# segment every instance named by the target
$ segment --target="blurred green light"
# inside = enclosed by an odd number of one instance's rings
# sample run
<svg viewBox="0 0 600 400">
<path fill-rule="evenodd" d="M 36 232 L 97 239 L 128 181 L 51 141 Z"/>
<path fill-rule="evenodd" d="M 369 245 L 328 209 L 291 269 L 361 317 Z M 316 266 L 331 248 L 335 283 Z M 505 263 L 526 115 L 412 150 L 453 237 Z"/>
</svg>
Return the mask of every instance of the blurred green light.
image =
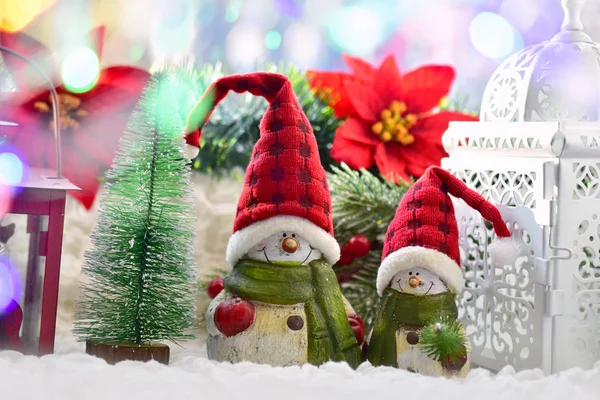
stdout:
<svg viewBox="0 0 600 400">
<path fill-rule="evenodd" d="M 236 5 L 229 5 L 226 10 L 225 15 L 225 21 L 231 23 L 235 22 L 239 17 L 239 7 Z"/>
<path fill-rule="evenodd" d="M 366 5 L 360 6 L 356 5 L 342 8 L 330 17 L 327 22 L 329 35 L 333 43 L 341 50 L 356 55 L 364 55 L 369 54 L 385 41 L 385 27 L 382 19 L 382 15 L 376 8 Z"/>
<path fill-rule="evenodd" d="M 85 47 L 73 51 L 66 57 L 61 66 L 61 77 L 65 87 L 70 91 L 74 93 L 83 93 L 92 89 L 99 79 L 100 71 L 100 66 L 98 56 L 92 49 Z"/>
<path fill-rule="evenodd" d="M 265 43 L 266 47 L 270 50 L 275 50 L 279 48 L 281 44 L 282 40 L 280 33 L 276 31 L 270 31 L 266 34 L 265 39 Z"/>
</svg>

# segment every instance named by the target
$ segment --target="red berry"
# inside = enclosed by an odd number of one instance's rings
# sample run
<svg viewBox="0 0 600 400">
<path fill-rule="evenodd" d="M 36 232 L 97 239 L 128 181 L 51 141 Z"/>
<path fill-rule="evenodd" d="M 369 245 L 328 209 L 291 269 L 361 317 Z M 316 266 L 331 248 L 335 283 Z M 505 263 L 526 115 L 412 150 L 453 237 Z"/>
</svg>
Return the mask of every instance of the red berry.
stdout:
<svg viewBox="0 0 600 400">
<path fill-rule="evenodd" d="M 341 249 L 341 255 L 339 260 L 336 265 L 342 266 L 351 265 L 354 260 L 355 256 L 347 249 L 347 246 L 342 246 Z"/>
<path fill-rule="evenodd" d="M 359 345 L 364 341 L 364 322 L 361 317 L 356 314 L 349 314 L 348 316 L 347 314 L 348 320 L 350 325 L 354 331 L 355 336 Z"/>
<path fill-rule="evenodd" d="M 349 241 L 347 245 L 348 251 L 352 253 L 356 257 L 362 257 L 366 256 L 371 249 L 371 244 L 368 238 L 363 235 L 357 234 L 352 237 Z"/>
<path fill-rule="evenodd" d="M 209 284 L 207 288 L 207 292 L 210 298 L 214 299 L 224 288 L 223 282 L 223 278 L 217 278 L 212 280 Z"/>
<path fill-rule="evenodd" d="M 255 319 L 255 307 L 248 301 L 239 297 L 235 297 L 219 304 L 215 310 L 214 321 L 217 328 L 227 337 L 235 336 L 249 328 L 253 323 Z"/>
</svg>

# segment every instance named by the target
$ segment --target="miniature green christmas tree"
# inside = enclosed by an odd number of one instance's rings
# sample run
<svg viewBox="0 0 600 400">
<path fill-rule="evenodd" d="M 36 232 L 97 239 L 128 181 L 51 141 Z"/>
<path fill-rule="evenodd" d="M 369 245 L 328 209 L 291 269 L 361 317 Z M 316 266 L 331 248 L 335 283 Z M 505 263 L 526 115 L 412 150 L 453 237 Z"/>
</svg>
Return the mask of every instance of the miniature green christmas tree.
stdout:
<svg viewBox="0 0 600 400">
<path fill-rule="evenodd" d="M 131 118 L 107 177 L 106 192 L 100 207 L 97 224 L 92 234 L 92 249 L 86 253 L 82 273 L 89 279 L 83 283 L 74 333 L 80 340 L 115 345 L 146 345 L 158 341 L 174 341 L 192 338 L 191 331 L 195 322 L 195 309 L 196 279 L 193 254 L 193 235 L 189 161 L 184 150 L 183 132 L 184 122 L 178 113 L 177 106 L 185 82 L 179 82 L 165 71 L 153 75 Z"/>
</svg>

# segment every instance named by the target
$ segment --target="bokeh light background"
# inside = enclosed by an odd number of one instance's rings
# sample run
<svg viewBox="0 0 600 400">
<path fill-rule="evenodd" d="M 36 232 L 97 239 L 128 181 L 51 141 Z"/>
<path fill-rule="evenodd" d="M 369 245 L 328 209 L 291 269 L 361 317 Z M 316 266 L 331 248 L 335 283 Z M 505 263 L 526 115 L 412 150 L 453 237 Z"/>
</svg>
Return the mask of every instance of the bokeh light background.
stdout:
<svg viewBox="0 0 600 400">
<path fill-rule="evenodd" d="M 496 68 L 505 58 L 527 46 L 549 39 L 559 30 L 563 17 L 560 0 L 0 0 L 0 26 L 11 32 L 22 31 L 38 39 L 54 52 L 64 86 L 77 94 L 93 89 L 102 68 L 116 64 L 137 66 L 152 71 L 166 63 L 192 59 L 198 64 L 222 62 L 230 72 L 245 72 L 262 68 L 269 62 L 294 64 L 302 68 L 329 70 L 347 70 L 341 58 L 343 51 L 377 64 L 389 54 L 394 55 L 403 71 L 429 62 L 455 66 L 457 77 L 453 90 L 468 112 L 477 110 L 486 82 Z M 0 218 L 6 210 L 9 188 L 27 175 L 27 170 L 13 150 L 0 143 Z M 583 15 L 587 31 L 593 38 L 600 37 L 600 2 L 588 0 Z M 106 33 L 103 55 L 97 54 L 82 42 L 86 33 L 98 25 L 105 25 Z M 53 60 L 35 60 L 41 66 Z"/>
<path fill-rule="evenodd" d="M 502 60 L 524 47 L 549 39 L 559 30 L 563 18 L 559 0 L 219 0 L 0 0 L 0 18 L 5 29 L 22 30 L 41 40 L 52 48 L 68 47 L 69 42 L 99 23 L 107 26 L 107 39 L 101 65 L 130 64 L 146 68 L 159 65 L 165 60 L 180 60 L 193 55 L 200 63 L 222 61 L 230 71 L 242 72 L 251 70 L 265 62 L 290 62 L 302 67 L 338 70 L 346 69 L 341 60 L 341 52 L 348 52 L 376 63 L 389 53 L 394 54 L 403 70 L 425 63 L 440 63 L 453 65 L 458 72 L 454 90 L 468 97 L 468 106 L 477 109 L 487 79 Z M 583 16 L 588 33 L 594 38 L 600 37 L 600 2 L 587 1 Z"/>
</svg>

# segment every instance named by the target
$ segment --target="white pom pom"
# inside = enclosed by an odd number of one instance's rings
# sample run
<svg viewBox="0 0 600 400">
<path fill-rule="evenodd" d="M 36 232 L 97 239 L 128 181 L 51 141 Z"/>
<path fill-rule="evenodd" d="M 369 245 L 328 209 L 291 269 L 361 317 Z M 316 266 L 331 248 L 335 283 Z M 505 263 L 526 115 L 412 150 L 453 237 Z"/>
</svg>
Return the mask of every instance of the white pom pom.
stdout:
<svg viewBox="0 0 600 400">
<path fill-rule="evenodd" d="M 199 153 L 199 149 L 197 146 L 193 146 L 188 144 L 186 144 L 186 148 L 187 154 L 190 160 L 192 160 L 196 158 Z"/>
<path fill-rule="evenodd" d="M 513 265 L 517 259 L 521 254 L 521 248 L 512 238 L 508 237 L 506 238 L 497 239 L 492 242 L 488 248 L 488 251 L 491 257 L 493 264 L 498 266 Z"/>
</svg>

